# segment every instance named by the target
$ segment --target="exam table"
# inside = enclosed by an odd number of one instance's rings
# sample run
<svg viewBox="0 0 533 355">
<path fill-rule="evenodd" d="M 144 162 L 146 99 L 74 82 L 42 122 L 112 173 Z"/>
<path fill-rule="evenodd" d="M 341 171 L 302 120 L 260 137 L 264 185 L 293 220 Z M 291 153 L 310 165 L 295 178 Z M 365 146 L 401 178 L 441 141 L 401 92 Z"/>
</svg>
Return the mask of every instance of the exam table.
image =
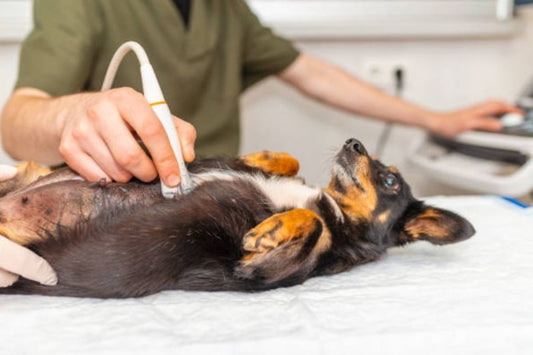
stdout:
<svg viewBox="0 0 533 355">
<path fill-rule="evenodd" d="M 465 242 L 441 247 L 420 243 L 390 250 L 382 260 L 337 275 L 310 279 L 302 285 L 258 293 L 169 291 L 143 298 L 115 300 L 60 298 L 37 296 L 0 296 L 0 354 L 149 354 L 153 353 L 194 354 L 405 354 L 533 354 L 533 208 L 524 207 L 494 196 L 430 197 L 427 202 L 456 211 L 469 219 L 477 229 L 477 234 Z"/>
</svg>

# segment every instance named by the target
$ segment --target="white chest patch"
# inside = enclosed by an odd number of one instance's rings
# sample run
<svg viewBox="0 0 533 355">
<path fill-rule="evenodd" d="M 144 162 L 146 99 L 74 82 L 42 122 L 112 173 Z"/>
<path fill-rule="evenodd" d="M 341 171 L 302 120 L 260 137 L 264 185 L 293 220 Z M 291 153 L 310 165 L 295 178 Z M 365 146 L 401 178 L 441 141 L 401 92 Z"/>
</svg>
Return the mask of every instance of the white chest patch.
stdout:
<svg viewBox="0 0 533 355">
<path fill-rule="evenodd" d="M 272 178 L 266 178 L 260 175 L 253 175 L 229 171 L 218 170 L 199 174 L 192 175 L 194 185 L 197 186 L 207 182 L 218 180 L 227 181 L 234 181 L 238 179 L 245 180 L 253 184 L 272 201 L 273 205 L 277 208 L 305 208 L 309 200 L 317 197 L 321 194 L 321 190 L 316 187 L 311 187 L 304 185 L 301 181 L 289 178 L 280 177 Z"/>
<path fill-rule="evenodd" d="M 255 184 L 270 198 L 276 208 L 290 207 L 295 208 L 305 208 L 309 199 L 316 199 L 321 193 L 320 189 L 307 186 L 299 181 L 291 179 L 281 178 L 268 179 L 260 178 L 258 179 L 254 179 Z"/>
</svg>

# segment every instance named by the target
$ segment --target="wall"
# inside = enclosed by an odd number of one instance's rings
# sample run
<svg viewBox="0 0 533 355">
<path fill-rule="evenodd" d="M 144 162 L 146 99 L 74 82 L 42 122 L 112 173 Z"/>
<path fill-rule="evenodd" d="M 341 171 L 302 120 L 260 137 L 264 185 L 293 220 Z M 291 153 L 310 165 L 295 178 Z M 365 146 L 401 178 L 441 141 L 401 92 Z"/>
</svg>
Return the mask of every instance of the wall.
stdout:
<svg viewBox="0 0 533 355">
<path fill-rule="evenodd" d="M 12 88 L 16 79 L 18 53 L 20 46 L 18 43 L 0 43 L 0 109 L 3 107 L 12 90 Z M 8 155 L 0 148 L 0 163 L 11 164 L 15 162 L 14 160 L 10 159 Z"/>
<path fill-rule="evenodd" d="M 489 98 L 500 98 L 512 100 L 533 73 L 533 12 L 531 8 L 519 13 L 525 26 L 518 34 L 508 37 L 477 39 L 423 39 L 367 40 L 357 39 L 331 40 L 297 40 L 296 45 L 306 52 L 337 64 L 353 74 L 364 77 L 368 63 L 384 61 L 400 61 L 406 69 L 406 86 L 404 94 L 406 98 L 423 106 L 437 110 L 451 110 Z M 348 137 L 359 137 L 372 152 L 383 125 L 381 123 L 341 112 L 311 101 L 275 79 L 269 79 L 248 91 L 242 99 L 243 118 L 242 122 L 243 134 L 241 149 L 243 153 L 266 149 L 290 152 L 301 160 L 301 173 L 310 183 L 327 184 L 329 164 L 335 151 Z M 395 126 L 383 159 L 386 163 L 397 165 L 414 187 L 415 192 L 420 195 L 463 192 L 428 181 L 406 163 L 408 145 L 423 133 L 415 129 Z M 0 43 L 0 107 L 4 103 L 10 92 L 16 76 L 19 43 Z M 4 153 L 0 151 L 0 163 L 12 162 Z"/>
<path fill-rule="evenodd" d="M 492 98 L 498 98 L 512 101 L 533 74 L 533 9 L 527 8 L 519 13 L 525 27 L 518 33 L 510 38 L 474 39 L 403 40 L 298 41 L 296 45 L 304 51 L 337 64 L 357 76 L 364 77 L 366 64 L 373 61 L 398 61 L 404 64 L 406 71 L 406 83 L 404 98 L 434 110 L 451 110 Z M 335 151 L 347 137 L 359 137 L 372 152 L 383 126 L 381 123 L 330 109 L 313 102 L 274 79 L 270 79 L 246 93 L 243 99 L 243 133 L 242 149 L 245 153 L 265 148 L 288 151 L 299 158 L 302 164 L 302 173 L 310 182 L 323 184 L 327 183 L 329 161 Z M 436 184 L 411 168 L 406 160 L 408 147 L 423 134 L 417 129 L 395 126 L 383 158 L 386 163 L 397 165 L 412 185 L 417 195 L 449 194 L 466 192 Z"/>
</svg>

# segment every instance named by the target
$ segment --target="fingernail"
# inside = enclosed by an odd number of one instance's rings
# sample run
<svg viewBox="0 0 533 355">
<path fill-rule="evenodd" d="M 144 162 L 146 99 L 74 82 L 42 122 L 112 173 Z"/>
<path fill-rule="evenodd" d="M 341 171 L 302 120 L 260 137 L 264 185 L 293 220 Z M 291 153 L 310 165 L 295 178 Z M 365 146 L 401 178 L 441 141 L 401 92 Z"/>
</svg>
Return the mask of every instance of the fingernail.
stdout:
<svg viewBox="0 0 533 355">
<path fill-rule="evenodd" d="M 50 286 L 54 286 L 57 284 L 58 280 L 57 275 L 48 262 L 42 258 L 40 258 L 40 262 L 39 269 L 41 275 L 40 283 L 44 285 Z"/>
<path fill-rule="evenodd" d="M 193 161 L 195 157 L 194 152 L 193 150 L 186 149 L 183 154 L 185 162 L 187 162 L 188 163 Z"/>
<path fill-rule="evenodd" d="M 194 160 L 195 156 L 194 145 L 190 145 L 188 148 L 188 153 L 190 158 L 191 156 L 191 161 Z"/>
<path fill-rule="evenodd" d="M 172 174 L 168 176 L 166 180 L 167 185 L 171 186 L 172 187 L 178 186 L 180 183 L 180 178 L 178 175 Z"/>
</svg>

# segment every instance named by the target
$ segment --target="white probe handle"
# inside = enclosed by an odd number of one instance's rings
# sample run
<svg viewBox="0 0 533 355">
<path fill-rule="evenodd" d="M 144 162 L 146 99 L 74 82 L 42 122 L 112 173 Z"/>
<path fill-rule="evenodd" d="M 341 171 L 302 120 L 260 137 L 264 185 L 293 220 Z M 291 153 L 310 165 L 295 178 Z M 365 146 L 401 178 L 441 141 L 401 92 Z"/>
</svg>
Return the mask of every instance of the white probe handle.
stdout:
<svg viewBox="0 0 533 355">
<path fill-rule="evenodd" d="M 192 182 L 188 174 L 181 149 L 179 138 L 168 106 L 164 98 L 153 69 L 150 64 L 141 64 L 141 75 L 143 86 L 144 95 L 162 124 L 167 135 L 179 167 L 181 176 L 181 182 L 180 187 L 168 187 L 161 178 L 162 193 L 165 198 L 174 198 L 179 192 L 186 194 L 192 189 Z"/>
</svg>

